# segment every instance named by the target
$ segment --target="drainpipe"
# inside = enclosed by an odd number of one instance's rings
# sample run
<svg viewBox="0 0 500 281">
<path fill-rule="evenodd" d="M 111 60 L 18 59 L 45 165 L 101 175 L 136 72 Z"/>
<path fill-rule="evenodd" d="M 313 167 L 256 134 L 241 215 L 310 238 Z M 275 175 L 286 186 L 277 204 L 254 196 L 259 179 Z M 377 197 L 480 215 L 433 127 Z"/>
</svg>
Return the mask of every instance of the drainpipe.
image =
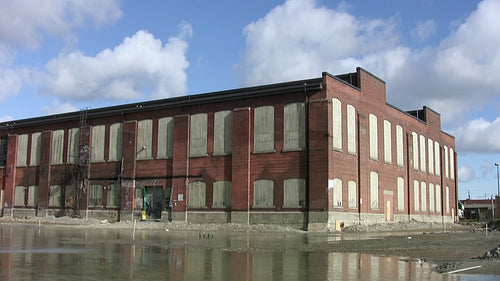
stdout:
<svg viewBox="0 0 500 281">
<path fill-rule="evenodd" d="M 305 131 L 307 135 L 305 138 L 306 144 L 305 142 L 306 152 L 306 174 L 305 197 L 305 207 L 304 216 L 303 229 L 306 230 L 308 229 L 309 211 L 309 205 L 310 207 L 309 198 L 309 189 L 310 171 L 309 167 L 310 163 L 310 157 L 309 152 L 310 154 L 309 143 L 309 98 L 306 94 L 305 107 Z"/>
</svg>

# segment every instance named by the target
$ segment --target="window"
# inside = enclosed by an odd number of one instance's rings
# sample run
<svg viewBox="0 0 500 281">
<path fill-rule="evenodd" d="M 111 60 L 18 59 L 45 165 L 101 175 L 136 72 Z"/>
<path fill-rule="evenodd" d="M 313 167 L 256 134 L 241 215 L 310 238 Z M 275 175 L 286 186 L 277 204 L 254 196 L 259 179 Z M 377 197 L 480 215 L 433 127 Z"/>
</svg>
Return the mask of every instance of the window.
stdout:
<svg viewBox="0 0 500 281">
<path fill-rule="evenodd" d="M 378 189 L 378 173 L 372 171 L 371 173 L 370 171 L 370 195 L 371 209 L 377 209 L 379 208 Z"/>
<path fill-rule="evenodd" d="M 421 172 L 426 172 L 426 144 L 425 137 L 422 135 L 420 135 L 420 168 Z"/>
<path fill-rule="evenodd" d="M 418 170 L 419 169 L 418 154 L 419 153 L 418 146 L 418 135 L 414 132 L 412 132 L 412 142 L 413 166 L 414 170 Z"/>
<path fill-rule="evenodd" d="M 274 107 L 270 106 L 263 106 L 261 107 L 255 108 L 254 117 L 254 152 L 258 153 L 261 152 L 274 152 Z"/>
<path fill-rule="evenodd" d="M 421 208 L 422 212 L 426 212 L 427 210 L 427 189 L 426 184 L 425 182 L 421 182 Z"/>
<path fill-rule="evenodd" d="M 454 152 L 453 148 L 450 147 L 449 149 L 450 155 L 449 154 L 450 160 L 450 178 L 453 179 L 455 178 L 455 171 L 454 156 Z"/>
<path fill-rule="evenodd" d="M 27 205 L 31 207 L 36 207 L 38 204 L 38 186 L 29 186 L 28 189 L 28 201 Z"/>
<path fill-rule="evenodd" d="M 340 150 L 342 150 L 342 119 L 341 102 L 338 98 L 333 98 L 332 101 L 332 111 L 333 117 L 332 122 L 333 126 L 332 131 L 332 137 L 333 149 Z"/>
<path fill-rule="evenodd" d="M 51 160 L 51 164 L 63 164 L 63 157 L 64 137 L 64 130 L 55 130 L 57 131 L 53 131 L 52 138 L 52 147 Z"/>
<path fill-rule="evenodd" d="M 105 135 L 105 127 L 104 125 L 100 125 L 98 126 L 94 126 L 92 129 L 92 144 L 91 153 L 91 162 L 103 162 L 104 160 Z"/>
<path fill-rule="evenodd" d="M 304 103 L 293 103 L 285 105 L 284 110 L 284 150 L 301 150 L 305 149 L 305 107 Z"/>
<path fill-rule="evenodd" d="M 188 186 L 188 207 L 193 208 L 206 208 L 206 183 L 201 181 L 197 181 L 193 182 L 190 182 Z"/>
<path fill-rule="evenodd" d="M 60 185 L 54 185 L 49 187 L 49 207 L 59 207 L 61 206 L 61 202 L 62 188 Z"/>
<path fill-rule="evenodd" d="M 110 184 L 107 188 L 107 207 L 118 207 L 120 206 L 121 198 L 120 186 L 116 184 Z"/>
<path fill-rule="evenodd" d="M 283 208 L 300 208 L 305 207 L 306 202 L 305 201 L 305 187 L 306 183 L 305 179 L 301 178 L 293 178 L 284 180 L 284 195 Z"/>
<path fill-rule="evenodd" d="M 445 199 L 446 213 L 450 213 L 450 199 L 449 188 L 450 187 L 446 186 L 445 191 Z"/>
<path fill-rule="evenodd" d="M 73 208 L 75 207 L 74 203 L 75 204 L 77 196 L 76 190 L 75 186 L 71 185 L 69 185 L 65 187 L 65 207 Z"/>
<path fill-rule="evenodd" d="M 445 177 L 448 178 L 449 178 L 449 161 L 448 152 L 448 148 L 445 144 L 444 149 L 444 160 L 445 164 L 444 162 L 445 168 L 444 166 L 445 172 Z"/>
<path fill-rule="evenodd" d="M 254 189 L 253 208 L 274 208 L 274 183 L 272 180 L 268 180 L 262 179 L 264 180 L 258 180 L 254 181 Z"/>
<path fill-rule="evenodd" d="M 435 190 L 434 186 L 431 182 L 429 185 L 429 208 L 430 212 L 435 212 L 435 198 L 434 194 Z"/>
<path fill-rule="evenodd" d="M 391 124 L 388 120 L 384 120 L 384 161 L 387 163 L 392 163 L 392 139 L 391 128 Z"/>
<path fill-rule="evenodd" d="M 80 136 L 79 132 L 79 128 L 73 128 L 69 130 L 68 135 L 68 140 L 67 159 L 67 163 L 76 163 L 79 158 L 80 154 L 79 147 L 79 136 Z"/>
<path fill-rule="evenodd" d="M 30 162 L 30 166 L 36 166 L 40 164 L 40 158 L 41 148 L 40 150 L 41 144 L 41 134 L 40 132 L 36 132 L 31 135 L 31 147 Z"/>
<path fill-rule="evenodd" d="M 404 190 L 405 192 L 404 182 L 404 178 L 402 177 L 398 177 L 397 180 L 398 199 L 398 211 L 404 211 L 405 209 L 405 197 Z"/>
<path fill-rule="evenodd" d="M 374 114 L 369 114 L 369 141 L 370 145 L 369 146 L 370 151 L 369 149 L 370 158 L 374 160 L 378 160 L 378 139 L 377 118 Z"/>
<path fill-rule="evenodd" d="M 433 140 L 429 139 L 428 140 L 428 171 L 430 174 L 434 174 L 434 148 L 433 144 L 434 144 Z"/>
<path fill-rule="evenodd" d="M 17 161 L 16 166 L 19 167 L 23 167 L 27 166 L 28 146 L 28 136 L 27 134 L 23 134 L 18 136 L 17 143 Z"/>
<path fill-rule="evenodd" d="M 165 117 L 158 120 L 158 139 L 157 158 L 171 158 L 173 155 L 173 139 L 174 121 L 174 117 Z"/>
<path fill-rule="evenodd" d="M 357 208 L 357 185 L 355 181 L 348 181 L 348 208 L 353 209 Z"/>
<path fill-rule="evenodd" d="M 401 126 L 400 125 L 396 125 L 396 149 L 397 165 L 403 167 L 404 165 L 404 155 L 403 136 L 403 130 Z"/>
<path fill-rule="evenodd" d="M 123 128 L 123 124 L 121 123 L 115 123 L 110 126 L 109 154 L 108 159 L 110 161 L 117 161 L 121 160 L 122 156 L 122 146 Z"/>
<path fill-rule="evenodd" d="M 136 159 L 140 160 L 145 159 L 152 159 L 152 126 L 153 122 L 149 119 L 146 120 L 142 120 L 138 122 L 137 136 L 136 151 Z"/>
<path fill-rule="evenodd" d="M 14 206 L 23 207 L 25 206 L 25 196 L 26 188 L 23 186 L 17 186 L 16 188 L 15 186 L 15 191 Z"/>
<path fill-rule="evenodd" d="M 8 141 L 8 137 L 6 136 L 2 136 L 0 139 L 0 166 L 4 166 L 6 165 L 7 155 Z"/>
<path fill-rule="evenodd" d="M 89 193 L 88 206 L 91 207 L 99 207 L 103 205 L 103 187 L 104 186 L 96 184 L 98 185 L 91 185 L 89 189 Z"/>
<path fill-rule="evenodd" d="M 420 186 L 418 181 L 416 180 L 414 180 L 414 186 L 413 184 L 414 194 L 414 211 L 419 211 L 420 209 L 419 196 L 419 190 Z"/>
<path fill-rule="evenodd" d="M 435 165 L 435 174 L 439 176 L 441 174 L 440 153 L 440 144 L 436 141 L 434 144 L 434 149 L 435 157 L 434 155 Z"/>
<path fill-rule="evenodd" d="M 200 113 L 191 116 L 190 125 L 191 126 L 190 133 L 190 156 L 207 156 L 207 126 L 208 118 L 206 113 Z"/>
<path fill-rule="evenodd" d="M 356 112 L 355 107 L 349 104 L 347 106 L 347 147 L 348 153 L 352 154 L 356 154 L 357 153 L 356 140 Z"/>
<path fill-rule="evenodd" d="M 440 185 L 436 185 L 435 187 L 436 207 L 437 212 L 441 212 L 441 190 Z"/>
<path fill-rule="evenodd" d="M 232 111 L 220 111 L 215 113 L 214 120 L 214 154 L 219 155 L 228 155 L 232 153 L 232 139 L 233 115 Z"/>
<path fill-rule="evenodd" d="M 231 206 L 231 182 L 229 181 L 216 181 L 213 185 L 213 208 L 230 208 Z"/>
<path fill-rule="evenodd" d="M 332 194 L 332 202 L 333 208 L 342 208 L 343 204 L 342 201 L 342 197 L 343 183 L 341 179 L 337 178 L 335 179 L 333 179 Z"/>
<path fill-rule="evenodd" d="M 134 196 L 135 200 L 134 205 L 135 203 L 135 209 L 138 210 L 143 210 L 144 206 L 144 190 L 141 188 L 136 188 L 134 192 Z"/>
</svg>

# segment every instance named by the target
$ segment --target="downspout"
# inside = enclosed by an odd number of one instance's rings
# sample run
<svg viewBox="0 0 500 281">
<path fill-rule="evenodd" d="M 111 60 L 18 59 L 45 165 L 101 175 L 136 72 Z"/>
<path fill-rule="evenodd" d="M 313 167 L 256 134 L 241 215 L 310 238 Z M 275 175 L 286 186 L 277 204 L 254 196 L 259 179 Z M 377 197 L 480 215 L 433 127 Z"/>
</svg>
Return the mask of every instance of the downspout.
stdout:
<svg viewBox="0 0 500 281">
<path fill-rule="evenodd" d="M 411 137 L 409 132 L 407 132 L 407 140 L 406 138 L 407 146 L 407 170 L 407 206 L 408 210 L 407 211 L 408 217 L 408 221 L 411 221 L 411 193 L 412 195 L 411 188 L 411 183 L 412 185 L 411 178 L 411 171 L 412 167 L 410 159 L 411 159 L 413 150 L 413 146 L 410 146 L 410 137 L 413 140 Z M 411 147 L 411 152 L 410 150 Z"/>
<path fill-rule="evenodd" d="M 362 202 L 361 193 L 361 150 L 360 152 L 361 146 L 361 139 L 360 135 L 361 131 L 360 113 L 358 112 L 356 118 L 357 116 L 357 153 L 358 177 L 358 183 L 357 188 L 358 200 L 358 222 L 361 223 L 361 206 Z"/>
<path fill-rule="evenodd" d="M 303 230 L 308 230 L 309 210 L 309 189 L 310 171 L 309 167 L 310 163 L 310 158 L 309 151 L 310 153 L 309 144 L 309 98 L 306 94 L 306 98 L 305 103 L 306 103 L 305 110 L 305 131 L 307 135 L 305 138 L 306 144 L 305 142 L 306 152 L 306 175 L 305 198 L 305 205 L 303 226 Z"/>
</svg>

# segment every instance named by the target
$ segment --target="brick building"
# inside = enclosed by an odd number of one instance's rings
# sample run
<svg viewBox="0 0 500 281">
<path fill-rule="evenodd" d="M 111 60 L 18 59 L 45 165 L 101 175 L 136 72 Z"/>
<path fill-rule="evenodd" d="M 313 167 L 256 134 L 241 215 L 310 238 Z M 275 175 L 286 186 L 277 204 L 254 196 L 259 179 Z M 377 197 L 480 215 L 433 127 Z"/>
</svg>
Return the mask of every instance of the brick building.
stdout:
<svg viewBox="0 0 500 281">
<path fill-rule="evenodd" d="M 429 108 L 407 112 L 402 111 L 386 103 L 385 83 L 359 67 L 356 72 L 335 76 L 325 73 L 319 78 L 166 99 L 0 123 L 0 179 L 3 216 L 29 216 L 62 215 L 76 212 L 81 216 L 122 220 L 140 218 L 144 211 L 148 219 L 160 219 L 164 221 L 257 223 L 287 224 L 305 228 L 330 227 L 349 224 L 415 220 L 443 222 L 453 222 L 457 206 L 455 138 L 441 131 L 440 115 Z"/>
</svg>

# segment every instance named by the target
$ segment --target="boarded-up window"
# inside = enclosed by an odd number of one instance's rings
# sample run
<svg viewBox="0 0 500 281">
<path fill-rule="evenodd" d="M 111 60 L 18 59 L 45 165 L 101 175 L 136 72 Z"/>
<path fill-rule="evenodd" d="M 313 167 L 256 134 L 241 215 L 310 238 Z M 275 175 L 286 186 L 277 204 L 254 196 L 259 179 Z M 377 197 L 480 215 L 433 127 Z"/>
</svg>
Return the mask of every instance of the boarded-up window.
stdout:
<svg viewBox="0 0 500 281">
<path fill-rule="evenodd" d="M 392 163 L 392 141 L 391 124 L 388 120 L 384 120 L 384 161 L 387 163 Z"/>
<path fill-rule="evenodd" d="M 398 201 L 398 210 L 400 211 L 404 211 L 405 209 L 405 195 L 404 193 L 405 189 L 404 184 L 404 180 L 402 177 L 398 177 L 397 179 Z"/>
<path fill-rule="evenodd" d="M 174 117 L 166 117 L 158 119 L 158 141 L 157 158 L 171 158 L 173 155 L 173 143 L 174 121 Z"/>
<path fill-rule="evenodd" d="M 254 182 L 254 198 L 253 207 L 256 208 L 273 208 L 274 206 L 274 182 L 271 180 L 257 180 L 255 181 Z"/>
<path fill-rule="evenodd" d="M 75 207 L 76 197 L 77 197 L 76 190 L 75 186 L 71 185 L 69 185 L 65 187 L 65 207 L 73 208 Z"/>
<path fill-rule="evenodd" d="M 396 149 L 397 165 L 402 167 L 403 165 L 404 167 L 404 155 L 403 136 L 403 130 L 401 126 L 400 125 L 396 125 Z"/>
<path fill-rule="evenodd" d="M 418 135 L 414 132 L 412 132 L 412 146 L 413 162 L 413 166 L 414 170 L 418 170 L 419 169 L 418 154 L 419 150 L 418 149 Z"/>
<path fill-rule="evenodd" d="M 117 161 L 121 160 L 122 156 L 122 144 L 123 128 L 123 124 L 121 123 L 115 123 L 111 125 L 110 124 L 109 149 L 109 153 L 108 160 L 111 161 Z"/>
<path fill-rule="evenodd" d="M 442 205 L 441 204 L 442 199 L 441 198 L 441 189 L 440 185 L 436 185 L 435 190 L 436 204 L 436 208 L 437 212 L 441 212 Z"/>
<path fill-rule="evenodd" d="M 32 134 L 31 139 L 31 145 L 30 164 L 32 166 L 36 166 L 40 164 L 40 158 L 41 148 L 40 150 L 41 144 L 41 132 L 37 132 Z"/>
<path fill-rule="evenodd" d="M 434 184 L 430 183 L 429 186 L 429 208 L 430 212 L 435 212 L 435 198 L 434 194 L 435 194 Z"/>
<path fill-rule="evenodd" d="M 355 107 L 349 104 L 347 106 L 347 145 L 348 153 L 355 154 L 357 153 L 356 140 L 356 112 Z"/>
<path fill-rule="evenodd" d="M 332 137 L 333 149 L 340 150 L 342 150 L 342 119 L 341 102 L 338 98 L 333 98 L 332 101 L 332 133 Z"/>
<path fill-rule="evenodd" d="M 440 154 L 440 144 L 436 141 L 434 144 L 434 150 L 435 170 L 435 174 L 439 176 L 441 173 Z"/>
<path fill-rule="evenodd" d="M 334 208 L 342 208 L 343 205 L 342 200 L 342 195 L 343 183 L 341 179 L 335 178 L 337 179 L 333 179 L 332 201 L 333 207 Z"/>
<path fill-rule="evenodd" d="M 351 180 L 352 181 L 348 181 L 348 208 L 353 209 L 357 208 L 357 186 L 356 182 Z"/>
<path fill-rule="evenodd" d="M 305 187 L 306 183 L 305 179 L 299 178 L 295 178 L 289 179 L 284 180 L 284 191 L 283 196 L 284 194 L 283 208 L 300 208 L 305 207 Z"/>
<path fill-rule="evenodd" d="M 219 155 L 227 155 L 232 153 L 232 135 L 233 119 L 233 115 L 232 111 L 220 111 L 215 113 L 214 122 L 214 154 Z"/>
<path fill-rule="evenodd" d="M 34 207 L 38 205 L 38 186 L 29 186 L 28 191 L 28 200 L 27 205 L 31 207 Z"/>
<path fill-rule="evenodd" d="M 300 150 L 305 149 L 305 107 L 304 103 L 293 103 L 285 105 L 284 110 L 284 150 Z"/>
<path fill-rule="evenodd" d="M 213 183 L 213 208 L 230 208 L 231 206 L 231 182 L 229 181 L 217 181 Z"/>
<path fill-rule="evenodd" d="M 149 119 L 146 120 L 142 120 L 138 122 L 137 137 L 136 155 L 136 159 L 152 159 L 152 126 L 153 122 Z"/>
<path fill-rule="evenodd" d="M 25 196 L 26 188 L 23 186 L 17 186 L 16 188 L 15 186 L 15 191 L 14 206 L 23 207 L 25 206 Z"/>
<path fill-rule="evenodd" d="M 89 196 L 88 203 L 89 207 L 95 207 L 102 206 L 103 204 L 103 186 L 101 185 L 91 185 L 89 189 Z"/>
<path fill-rule="evenodd" d="M 378 209 L 379 207 L 379 201 L 378 196 L 379 192 L 378 173 L 372 171 L 371 173 L 370 171 L 370 199 L 371 209 Z"/>
<path fill-rule="evenodd" d="M 67 159 L 67 163 L 76 163 L 79 158 L 80 151 L 79 150 L 79 140 L 80 136 L 79 132 L 79 128 L 73 128 L 68 131 L 68 140 Z"/>
<path fill-rule="evenodd" d="M 421 208 L 422 212 L 426 212 L 427 210 L 427 189 L 426 184 L 425 182 L 421 182 Z"/>
<path fill-rule="evenodd" d="M 141 188 L 136 188 L 134 192 L 134 201 L 135 209 L 138 210 L 142 210 L 144 207 L 144 190 Z"/>
<path fill-rule="evenodd" d="M 445 168 L 444 166 L 445 173 L 445 177 L 448 178 L 449 178 L 449 161 L 448 152 L 448 148 L 445 144 L 444 149 L 444 160 L 445 164 L 444 162 Z"/>
<path fill-rule="evenodd" d="M 191 125 L 190 132 L 190 156 L 207 156 L 207 126 L 208 118 L 206 113 L 200 113 L 191 116 L 190 127 Z"/>
<path fill-rule="evenodd" d="M 433 140 L 429 139 L 428 140 L 428 171 L 430 174 L 434 174 L 434 144 Z"/>
<path fill-rule="evenodd" d="M 261 107 L 255 108 L 254 117 L 254 152 L 274 152 L 274 106 L 263 106 Z"/>
<path fill-rule="evenodd" d="M 49 187 L 49 207 L 60 207 L 61 205 L 62 191 L 62 187 L 59 185 L 54 185 Z"/>
<path fill-rule="evenodd" d="M 121 197 L 120 186 L 116 184 L 112 184 L 107 187 L 107 207 L 119 207 L 120 205 Z"/>
<path fill-rule="evenodd" d="M 454 152 L 453 148 L 450 147 L 449 151 L 450 153 L 450 178 L 453 179 L 455 178 L 455 175 Z"/>
<path fill-rule="evenodd" d="M 206 183 L 201 181 L 196 181 L 194 182 L 190 182 L 188 186 L 188 207 L 193 208 L 206 208 Z"/>
<path fill-rule="evenodd" d="M 24 167 L 27 166 L 28 145 L 28 136 L 27 134 L 23 134 L 18 136 L 17 145 L 17 162 L 16 166 L 20 167 Z"/>
<path fill-rule="evenodd" d="M 100 125 L 98 126 L 94 126 L 92 129 L 92 142 L 91 157 L 91 161 L 94 162 L 103 162 L 104 160 L 105 135 L 105 127 L 104 125 Z"/>
<path fill-rule="evenodd" d="M 419 211 L 420 209 L 420 197 L 419 193 L 420 186 L 418 181 L 416 180 L 414 180 L 413 188 L 414 192 L 414 211 Z"/>
<path fill-rule="evenodd" d="M 51 164 L 63 164 L 64 134 L 64 130 L 57 130 L 53 132 L 52 137 L 52 147 L 51 160 Z"/>
<path fill-rule="evenodd" d="M 422 135 L 420 135 L 420 169 L 422 172 L 426 172 L 426 144 L 425 137 Z"/>
<path fill-rule="evenodd" d="M 370 158 L 374 160 L 378 160 L 378 131 L 377 118 L 374 114 L 369 114 L 369 152 Z"/>
</svg>

